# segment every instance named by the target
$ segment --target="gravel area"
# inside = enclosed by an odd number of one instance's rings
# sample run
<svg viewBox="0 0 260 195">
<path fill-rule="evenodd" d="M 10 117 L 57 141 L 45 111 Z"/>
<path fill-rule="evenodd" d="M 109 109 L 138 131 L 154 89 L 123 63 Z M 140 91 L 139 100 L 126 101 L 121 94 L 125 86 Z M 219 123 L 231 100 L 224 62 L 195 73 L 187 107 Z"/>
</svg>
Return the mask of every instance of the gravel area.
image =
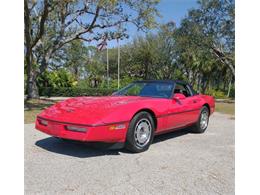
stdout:
<svg viewBox="0 0 260 195">
<path fill-rule="evenodd" d="M 234 136 L 235 122 L 231 116 L 218 113 L 214 113 L 210 119 L 210 123 L 207 131 L 203 134 L 195 134 L 189 133 L 185 130 L 170 133 L 156 137 L 154 141 L 147 152 L 136 154 L 131 154 L 124 150 L 116 150 L 96 149 L 90 146 L 62 141 L 44 134 L 35 130 L 33 124 L 25 124 L 25 194 L 120 194 L 165 194 L 203 194 L 207 195 L 218 194 L 234 194 L 235 156 Z"/>
</svg>

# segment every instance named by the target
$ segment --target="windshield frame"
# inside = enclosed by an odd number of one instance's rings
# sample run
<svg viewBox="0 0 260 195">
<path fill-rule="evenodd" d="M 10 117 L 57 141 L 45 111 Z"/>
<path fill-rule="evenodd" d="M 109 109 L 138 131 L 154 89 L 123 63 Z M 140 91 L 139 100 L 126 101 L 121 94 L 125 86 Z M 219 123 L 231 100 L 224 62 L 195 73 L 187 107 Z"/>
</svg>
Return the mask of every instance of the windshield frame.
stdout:
<svg viewBox="0 0 260 195">
<path fill-rule="evenodd" d="M 172 84 L 171 95 L 168 97 L 162 97 L 148 96 L 132 95 L 131 96 L 143 97 L 158 98 L 168 99 L 172 99 L 174 95 L 174 91 L 176 83 L 176 82 L 170 80 L 168 81 L 152 80 L 150 81 L 135 81 L 129 84 L 121 89 L 120 89 L 112 94 L 112 96 L 126 96 L 128 95 L 120 94 L 120 92 L 122 92 L 128 89 L 129 88 L 130 88 L 134 85 L 138 83 L 151 83 Z"/>
</svg>

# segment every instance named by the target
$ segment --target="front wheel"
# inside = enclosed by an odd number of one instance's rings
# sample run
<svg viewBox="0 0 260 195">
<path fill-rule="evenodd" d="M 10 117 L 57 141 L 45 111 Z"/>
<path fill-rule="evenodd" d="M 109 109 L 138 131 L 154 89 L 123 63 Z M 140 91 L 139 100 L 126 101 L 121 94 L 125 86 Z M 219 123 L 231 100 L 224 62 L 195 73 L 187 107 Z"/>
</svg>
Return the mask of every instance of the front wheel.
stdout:
<svg viewBox="0 0 260 195">
<path fill-rule="evenodd" d="M 126 143 L 126 147 L 129 151 L 139 153 L 137 152 L 142 152 L 147 150 L 152 142 L 153 141 L 155 125 L 154 126 L 154 121 L 151 115 L 147 112 L 142 111 L 142 112 L 137 113 L 130 122 L 127 134 Z"/>
<path fill-rule="evenodd" d="M 194 126 L 192 130 L 195 133 L 201 133 L 205 132 L 206 128 L 207 130 L 209 119 L 209 109 L 205 106 L 203 106 L 201 110 L 200 115 L 198 120 Z"/>
</svg>

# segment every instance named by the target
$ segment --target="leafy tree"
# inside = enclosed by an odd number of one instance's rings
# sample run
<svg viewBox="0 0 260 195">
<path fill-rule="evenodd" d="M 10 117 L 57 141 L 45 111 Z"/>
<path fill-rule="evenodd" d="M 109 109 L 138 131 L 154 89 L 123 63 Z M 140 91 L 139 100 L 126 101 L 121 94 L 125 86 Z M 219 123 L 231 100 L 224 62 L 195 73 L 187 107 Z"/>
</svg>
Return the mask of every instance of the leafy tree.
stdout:
<svg viewBox="0 0 260 195">
<path fill-rule="evenodd" d="M 29 0 L 24 0 L 25 42 L 25 52 L 27 79 L 27 88 L 28 98 L 34 98 L 38 97 L 37 80 L 38 76 L 45 72 L 54 56 L 67 44 L 77 39 L 80 39 L 88 42 L 97 41 L 104 39 L 109 39 L 109 40 L 127 36 L 126 29 L 126 24 L 134 24 L 138 29 L 143 30 L 154 27 L 155 23 L 154 15 L 159 15 L 155 7 L 159 1 L 157 0 L 143 0 L 139 1 L 135 0 L 66 0 L 62 1 L 56 0 L 45 0 L 41 1 Z"/>
<path fill-rule="evenodd" d="M 61 69 L 53 71 L 45 71 L 39 78 L 38 76 L 38 81 L 37 83 L 39 88 L 46 87 L 54 88 L 67 87 L 71 87 L 77 85 L 77 82 L 73 76 L 73 75 L 63 68 L 61 68 Z"/>
<path fill-rule="evenodd" d="M 173 22 L 160 26 L 157 33 L 150 33 L 143 37 L 138 37 L 134 39 L 133 43 L 129 44 L 122 48 L 122 69 L 126 75 L 133 77 L 145 79 L 168 79 L 172 78 L 175 70 L 174 57 L 173 53 L 174 43 L 172 36 L 175 31 L 175 25 Z"/>
<path fill-rule="evenodd" d="M 201 48 L 208 49 L 215 57 L 219 61 L 230 69 L 232 76 L 236 75 L 235 74 L 235 65 L 234 61 L 235 43 L 235 10 L 234 8 L 235 4 L 234 0 L 199 0 L 200 7 L 198 9 L 194 9 L 189 12 L 189 16 L 185 19 L 192 25 L 197 25 L 196 37 L 193 37 L 194 41 L 199 38 L 199 42 L 196 42 L 200 49 Z"/>
<path fill-rule="evenodd" d="M 197 89 L 205 92 L 207 87 L 213 85 L 218 85 L 218 88 L 221 80 L 232 80 L 234 77 L 235 66 L 234 61 L 234 1 L 211 0 L 209 1 L 199 1 L 200 7 L 197 9 L 190 10 L 188 16 L 182 20 L 181 24 L 174 35 L 176 43 L 175 53 L 176 61 L 180 70 L 182 71 L 188 81 L 193 84 L 197 83 Z"/>
<path fill-rule="evenodd" d="M 118 49 L 116 48 L 110 48 L 112 49 L 108 49 L 109 57 L 109 76 L 111 79 L 115 79 L 117 78 L 118 64 Z M 103 50 L 99 52 L 99 54 L 101 57 L 102 68 L 105 68 L 103 71 L 104 71 L 104 75 L 106 75 L 106 63 L 107 63 L 106 50 Z M 122 56 L 123 51 L 125 46 L 121 47 L 121 59 L 122 57 L 121 63 L 121 67 L 123 66 L 122 63 L 124 63 L 124 59 L 125 60 Z M 124 71 L 121 72 L 124 73 Z"/>
<path fill-rule="evenodd" d="M 91 54 L 90 48 L 87 48 L 83 43 L 81 40 L 77 40 L 73 41 L 69 44 L 67 49 L 66 54 L 64 57 L 65 58 L 65 62 L 64 67 L 68 69 L 74 76 L 74 77 L 78 82 L 80 79 L 80 78 L 84 77 L 84 72 L 88 63 L 90 62 Z"/>
</svg>

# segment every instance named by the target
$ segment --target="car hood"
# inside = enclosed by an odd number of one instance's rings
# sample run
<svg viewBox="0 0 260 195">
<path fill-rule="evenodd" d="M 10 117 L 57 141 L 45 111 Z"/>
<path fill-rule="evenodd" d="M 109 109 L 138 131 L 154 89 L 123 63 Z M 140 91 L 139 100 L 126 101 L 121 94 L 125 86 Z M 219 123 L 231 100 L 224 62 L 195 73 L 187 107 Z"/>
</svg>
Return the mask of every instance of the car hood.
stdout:
<svg viewBox="0 0 260 195">
<path fill-rule="evenodd" d="M 62 122 L 68 122 L 72 123 L 89 125 L 102 124 L 106 122 L 103 119 L 112 113 L 118 111 L 120 112 L 121 108 L 130 103 L 138 102 L 142 100 L 147 99 L 147 97 L 131 96 L 107 96 L 103 97 L 83 97 L 71 98 L 67 100 L 58 103 L 48 108 L 38 115 L 39 117 L 51 120 Z M 117 122 L 115 118 L 114 120 L 109 122 Z"/>
</svg>

